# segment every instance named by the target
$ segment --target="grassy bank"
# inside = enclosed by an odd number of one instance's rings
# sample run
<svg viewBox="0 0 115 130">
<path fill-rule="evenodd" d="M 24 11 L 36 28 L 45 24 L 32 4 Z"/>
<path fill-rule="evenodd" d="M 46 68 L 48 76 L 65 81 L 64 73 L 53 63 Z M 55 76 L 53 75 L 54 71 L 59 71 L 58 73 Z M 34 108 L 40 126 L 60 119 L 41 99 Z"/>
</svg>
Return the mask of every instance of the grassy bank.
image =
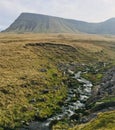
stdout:
<svg viewBox="0 0 115 130">
<path fill-rule="evenodd" d="M 107 62 L 114 62 L 115 54 L 115 46 L 114 41 L 115 41 L 114 37 L 99 36 L 91 35 L 85 35 L 53 34 L 46 35 L 44 34 L 0 34 L 0 128 L 13 128 L 24 124 L 28 124 L 30 120 L 38 119 L 42 120 L 60 111 L 60 102 L 63 102 L 67 92 L 67 86 L 63 82 L 66 78 L 63 73 L 59 67 L 60 64 L 77 63 L 83 63 L 87 64 L 96 62 L 100 61 Z"/>
</svg>

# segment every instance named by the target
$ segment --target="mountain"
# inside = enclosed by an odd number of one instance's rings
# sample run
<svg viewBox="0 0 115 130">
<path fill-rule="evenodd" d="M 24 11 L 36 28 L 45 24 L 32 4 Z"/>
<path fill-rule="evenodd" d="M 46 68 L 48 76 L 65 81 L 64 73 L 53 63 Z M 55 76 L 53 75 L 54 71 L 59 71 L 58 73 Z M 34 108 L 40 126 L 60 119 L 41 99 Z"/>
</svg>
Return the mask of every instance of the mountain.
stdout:
<svg viewBox="0 0 115 130">
<path fill-rule="evenodd" d="M 51 16 L 39 14 L 27 13 L 22 13 L 7 29 L 2 32 L 10 32 L 23 33 L 27 32 L 40 33 L 81 33 L 98 34 L 115 34 L 115 18 L 110 19 L 106 21 L 99 23 L 90 23 L 82 21 L 75 20 L 69 19 L 67 19 Z"/>
<path fill-rule="evenodd" d="M 69 33 L 75 32 L 75 33 L 79 31 L 75 28 L 74 28 L 73 24 L 72 24 L 69 22 L 67 22 L 71 20 L 68 20 L 61 18 L 44 15 L 39 14 L 23 13 L 22 13 L 9 28 L 6 29 L 5 32 L 28 32 L 45 33 L 56 33 L 63 32 L 61 33 L 67 32 L 71 32 Z"/>
</svg>

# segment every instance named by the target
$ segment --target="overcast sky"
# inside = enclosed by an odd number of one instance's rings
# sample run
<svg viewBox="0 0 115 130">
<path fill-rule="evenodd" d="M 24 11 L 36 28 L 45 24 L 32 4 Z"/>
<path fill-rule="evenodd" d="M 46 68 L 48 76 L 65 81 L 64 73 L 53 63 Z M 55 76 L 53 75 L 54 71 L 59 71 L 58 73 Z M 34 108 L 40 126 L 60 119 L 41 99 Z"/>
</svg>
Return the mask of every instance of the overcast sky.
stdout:
<svg viewBox="0 0 115 130">
<path fill-rule="evenodd" d="M 103 21 L 112 17 L 115 17 L 115 0 L 0 0 L 0 30 L 7 28 L 22 12 L 29 12 L 34 13 L 45 14 L 49 15 L 56 16 L 73 19 L 86 21 L 91 22 L 98 22 Z"/>
</svg>

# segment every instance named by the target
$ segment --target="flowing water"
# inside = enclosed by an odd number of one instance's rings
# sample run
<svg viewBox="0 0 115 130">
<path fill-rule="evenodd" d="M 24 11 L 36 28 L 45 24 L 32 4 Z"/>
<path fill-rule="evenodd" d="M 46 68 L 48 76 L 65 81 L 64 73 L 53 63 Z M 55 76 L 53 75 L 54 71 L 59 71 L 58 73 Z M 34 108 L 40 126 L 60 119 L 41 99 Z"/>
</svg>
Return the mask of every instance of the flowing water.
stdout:
<svg viewBox="0 0 115 130">
<path fill-rule="evenodd" d="M 79 71 L 78 73 L 74 74 L 74 77 L 72 77 L 78 81 L 78 82 L 82 84 L 82 85 L 77 86 L 73 88 L 74 87 L 70 88 L 69 87 L 67 99 L 65 101 L 63 106 L 62 107 L 62 112 L 57 114 L 58 115 L 55 115 L 42 122 L 36 121 L 31 122 L 28 126 L 24 126 L 26 127 L 19 129 L 22 130 L 49 130 L 51 129 L 50 127 L 52 123 L 53 125 L 53 122 L 56 122 L 62 119 L 67 118 L 65 119 L 70 119 L 71 116 L 75 114 L 75 110 L 82 108 L 86 107 L 85 106 L 85 104 L 83 102 L 87 100 L 91 94 L 91 90 L 92 86 L 93 86 L 91 82 L 81 77 L 81 73 L 83 72 Z M 77 100 L 73 100 L 73 98 L 77 98 Z M 79 92 L 79 96 L 78 98 L 78 94 Z"/>
</svg>

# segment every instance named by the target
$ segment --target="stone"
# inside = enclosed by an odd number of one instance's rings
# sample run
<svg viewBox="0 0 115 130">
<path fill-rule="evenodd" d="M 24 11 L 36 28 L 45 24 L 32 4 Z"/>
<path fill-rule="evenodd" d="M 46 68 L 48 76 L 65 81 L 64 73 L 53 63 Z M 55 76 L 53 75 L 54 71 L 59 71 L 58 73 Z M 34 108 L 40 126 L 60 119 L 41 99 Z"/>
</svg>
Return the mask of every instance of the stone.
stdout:
<svg viewBox="0 0 115 130">
<path fill-rule="evenodd" d="M 39 70 L 41 71 L 39 72 L 47 72 L 47 69 L 43 68 Z"/>
<path fill-rule="evenodd" d="M 79 114 L 74 114 L 69 118 L 72 120 L 79 120 L 80 117 Z"/>
</svg>

